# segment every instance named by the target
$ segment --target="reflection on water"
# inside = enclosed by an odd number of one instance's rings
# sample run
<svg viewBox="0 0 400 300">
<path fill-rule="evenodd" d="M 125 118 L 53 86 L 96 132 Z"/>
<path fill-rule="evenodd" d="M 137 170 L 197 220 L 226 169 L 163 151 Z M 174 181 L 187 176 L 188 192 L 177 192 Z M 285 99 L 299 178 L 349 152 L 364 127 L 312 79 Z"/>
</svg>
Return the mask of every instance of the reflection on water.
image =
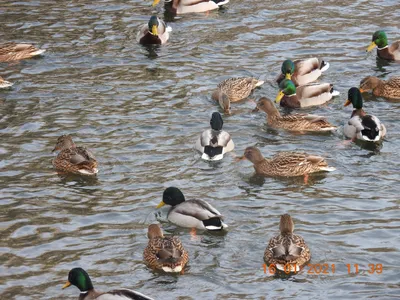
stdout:
<svg viewBox="0 0 400 300">
<path fill-rule="evenodd" d="M 173 30 L 169 42 L 161 47 L 146 48 L 136 43 L 136 31 L 154 11 L 150 1 L 125 1 L 109 0 L 93 3 L 86 1 L 18 1 L 2 0 L 0 41 L 29 42 L 47 50 L 43 57 L 10 64 L 0 62 L 0 76 L 14 83 L 13 89 L 0 91 L 0 160 L 1 262 L 0 299 L 76 299 L 79 292 L 76 288 L 60 290 L 71 268 L 81 266 L 90 273 L 96 288 L 103 291 L 121 287 L 133 288 L 158 299 L 271 299 L 280 298 L 313 299 L 323 294 L 325 298 L 368 298 L 391 299 L 398 296 L 399 218 L 399 168 L 400 126 L 398 120 L 399 103 L 365 94 L 365 110 L 377 116 L 388 128 L 387 139 L 374 150 L 354 142 L 344 147 L 342 129 L 351 112 L 343 106 L 349 87 L 358 86 L 361 79 L 370 75 L 385 79 L 399 75 L 399 64 L 376 59 L 376 50 L 367 56 L 365 50 L 374 31 L 382 27 L 393 40 L 400 38 L 398 24 L 386 20 L 397 20 L 396 1 L 357 1 L 353 3 L 302 1 L 231 1 L 223 10 L 166 18 Z M 235 152 L 217 163 L 204 162 L 193 148 L 195 141 L 208 124 L 211 113 L 220 109 L 209 97 L 219 82 L 231 76 L 255 76 L 267 81 L 251 98 L 265 96 L 273 100 L 277 93 L 276 78 L 283 60 L 319 56 L 330 62 L 330 68 L 319 81 L 333 83 L 342 94 L 324 105 L 302 111 L 325 116 L 340 128 L 338 132 L 327 134 L 297 134 L 267 127 L 264 113 L 250 113 L 255 104 L 249 101 L 232 104 L 233 115 L 224 117 L 224 127 L 235 141 Z M 143 250 L 147 244 L 147 226 L 158 219 L 165 220 L 168 209 L 159 211 L 155 209 L 168 185 L 181 188 L 186 197 L 206 200 L 220 210 L 230 228 L 223 235 L 198 231 L 194 239 L 189 230 L 162 221 L 165 233 L 179 235 L 190 255 L 189 269 L 181 276 L 171 276 L 152 272 L 142 262 Z M 301 272 L 286 279 L 266 276 L 263 272 L 263 255 L 268 239 L 277 234 L 279 215 L 289 212 L 294 218 L 297 230 L 311 247 L 312 263 L 336 264 L 336 274 L 316 275 Z M 306 185 L 303 178 L 266 178 L 255 176 L 252 164 L 247 161 L 235 163 L 232 157 L 243 154 L 245 147 L 256 145 L 267 158 L 280 151 L 300 151 L 323 156 L 338 171 L 311 175 Z M 54 141 L 62 134 L 71 134 L 96 154 L 100 171 L 97 177 L 58 176 L 51 164 Z M 382 275 L 365 273 L 370 263 L 384 265 Z M 360 275 L 349 275 L 346 268 L 349 263 L 359 265 Z"/>
</svg>

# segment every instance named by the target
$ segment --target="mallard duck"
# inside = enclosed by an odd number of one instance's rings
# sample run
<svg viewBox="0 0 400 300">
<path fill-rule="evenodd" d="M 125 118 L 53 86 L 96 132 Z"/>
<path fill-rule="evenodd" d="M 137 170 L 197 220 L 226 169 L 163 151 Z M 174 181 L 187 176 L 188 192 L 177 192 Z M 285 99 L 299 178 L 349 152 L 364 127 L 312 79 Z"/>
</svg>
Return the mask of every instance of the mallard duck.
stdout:
<svg viewBox="0 0 400 300">
<path fill-rule="evenodd" d="M 393 77 L 386 81 L 373 76 L 368 76 L 361 80 L 360 85 L 360 93 L 372 91 L 373 94 L 378 97 L 383 97 L 393 99 L 400 99 L 400 77 Z"/>
<path fill-rule="evenodd" d="M 357 139 L 365 141 L 369 141 L 376 142 L 380 141 L 386 134 L 386 129 L 385 127 L 376 116 L 366 114 L 363 108 L 363 100 L 360 92 L 358 88 L 352 87 L 348 92 L 348 99 L 344 105 L 347 106 L 351 103 L 354 109 L 348 122 L 344 127 L 344 132 L 345 136 L 354 140 Z"/>
<path fill-rule="evenodd" d="M 195 147 L 198 151 L 202 153 L 202 158 L 206 160 L 210 160 L 214 161 L 222 159 L 224 154 L 233 150 L 234 148 L 234 144 L 229 133 L 222 130 L 223 124 L 223 120 L 221 116 L 218 112 L 213 112 L 210 122 L 211 128 L 204 131 L 200 136 L 196 142 Z"/>
<path fill-rule="evenodd" d="M 53 164 L 56 169 L 63 172 L 78 174 L 89 175 L 93 175 L 98 174 L 97 161 L 93 153 L 88 150 L 84 147 L 77 147 L 74 143 L 70 135 L 62 135 L 57 139 L 57 143 L 55 147 L 52 152 L 59 150 L 60 151 L 56 158 L 53 160 Z"/>
<path fill-rule="evenodd" d="M 222 90 L 218 89 L 217 90 L 213 92 L 212 97 L 213 100 L 217 101 L 221 108 L 223 109 L 224 113 L 230 115 L 231 113 L 231 104 L 229 98 Z"/>
<path fill-rule="evenodd" d="M 0 88 L 7 88 L 12 86 L 14 84 L 5 80 L 1 77 L 0 78 Z"/>
<path fill-rule="evenodd" d="M 212 10 L 217 9 L 221 6 L 226 4 L 229 3 L 229 0 L 169 0 L 172 1 L 172 12 L 176 14 L 180 14 L 200 12 L 204 12 Z M 154 0 L 153 3 L 153 7 L 157 5 L 160 1 L 161 0 Z"/>
<path fill-rule="evenodd" d="M 323 157 L 296 152 L 281 152 L 274 155 L 271 159 L 264 158 L 259 149 L 255 147 L 247 147 L 243 156 L 236 159 L 238 161 L 246 159 L 253 163 L 253 167 L 258 175 L 267 176 L 280 176 L 285 177 L 304 176 L 305 182 L 306 184 L 308 179 L 308 174 L 317 172 L 326 171 L 330 172 L 336 170 L 335 168 L 329 166 Z"/>
<path fill-rule="evenodd" d="M 316 58 L 312 58 L 301 60 L 297 60 L 293 61 L 289 60 L 285 60 L 282 64 L 281 69 L 281 73 L 277 79 L 278 84 L 285 78 L 293 81 L 296 86 L 300 86 L 308 84 L 317 80 L 322 74 L 322 72 L 326 71 L 329 67 L 329 63 L 319 59 L 315 57 Z"/>
<path fill-rule="evenodd" d="M 333 96 L 339 95 L 339 92 L 333 89 L 333 85 L 328 83 L 321 83 L 311 84 L 303 86 L 296 88 L 294 83 L 288 79 L 283 79 L 279 85 L 280 90 L 275 100 L 277 104 L 279 102 L 281 106 L 291 108 L 300 108 L 319 105 L 323 104 L 332 99 Z"/>
<path fill-rule="evenodd" d="M 378 57 L 389 60 L 400 60 L 400 40 L 393 42 L 389 47 L 386 33 L 383 31 L 379 30 L 374 33 L 372 37 L 372 41 L 370 45 L 368 46 L 367 51 L 368 52 L 372 51 L 375 47 L 378 47 L 377 52 Z"/>
<path fill-rule="evenodd" d="M 315 115 L 305 114 L 294 114 L 282 116 L 277 109 L 272 101 L 264 97 L 262 97 L 257 103 L 257 108 L 267 113 L 267 122 L 269 126 L 277 128 L 281 128 L 292 131 L 312 131 L 316 132 L 325 131 L 331 131 L 337 128 L 331 124 L 323 117 Z"/>
<path fill-rule="evenodd" d="M 91 300 L 95 299 L 100 300 L 130 300 L 153 300 L 153 299 L 136 291 L 128 289 L 120 289 L 114 290 L 107 292 L 99 292 L 95 290 L 88 274 L 84 269 L 80 268 L 72 268 L 69 273 L 67 281 L 62 288 L 62 290 L 72 285 L 76 286 L 80 291 L 79 300 Z"/>
<path fill-rule="evenodd" d="M 165 23 L 156 16 L 151 16 L 150 20 L 149 20 L 148 24 L 144 24 L 140 29 L 137 35 L 137 40 L 140 44 L 144 45 L 161 44 L 165 44 L 169 38 L 169 32 L 173 31 L 169 26 L 167 27 Z"/>
<path fill-rule="evenodd" d="M 255 78 L 249 77 L 238 77 L 236 78 L 230 78 L 225 80 L 218 84 L 218 88 L 221 92 L 225 93 L 228 97 L 230 102 L 236 102 L 247 98 L 251 94 L 252 90 L 261 85 L 265 82 Z M 214 97 L 218 95 L 214 92 L 212 96 L 214 100 L 218 101 L 218 99 Z"/>
<path fill-rule="evenodd" d="M 178 273 L 182 271 L 187 263 L 189 259 L 188 252 L 184 248 L 179 238 L 174 236 L 172 237 L 165 237 L 159 225 L 157 224 L 151 224 L 148 228 L 148 235 L 149 241 L 147 246 L 144 251 L 144 259 L 146 263 L 150 268 L 170 273 Z"/>
<path fill-rule="evenodd" d="M 292 272 L 298 272 L 311 258 L 311 253 L 309 248 L 302 237 L 293 233 L 294 229 L 294 222 L 289 214 L 285 214 L 281 216 L 279 228 L 281 233 L 270 239 L 269 243 L 264 253 L 264 260 L 267 265 L 275 265 L 277 269 L 284 271 L 289 270 Z"/>
<path fill-rule="evenodd" d="M 202 200 L 196 200 L 198 199 L 184 201 L 186 200 L 182 192 L 178 188 L 170 187 L 163 192 L 163 200 L 158 204 L 157 209 L 167 204 L 172 206 L 168 212 L 167 219 L 178 226 L 191 228 L 204 229 L 211 231 L 218 231 L 228 227 L 223 221 L 223 217 L 220 212 L 208 203 Z"/>
<path fill-rule="evenodd" d="M 25 59 L 40 55 L 41 54 L 45 52 L 45 50 L 39 49 L 30 44 L 5 43 L 7 44 L 0 44 L 0 62 L 5 62 Z"/>
</svg>

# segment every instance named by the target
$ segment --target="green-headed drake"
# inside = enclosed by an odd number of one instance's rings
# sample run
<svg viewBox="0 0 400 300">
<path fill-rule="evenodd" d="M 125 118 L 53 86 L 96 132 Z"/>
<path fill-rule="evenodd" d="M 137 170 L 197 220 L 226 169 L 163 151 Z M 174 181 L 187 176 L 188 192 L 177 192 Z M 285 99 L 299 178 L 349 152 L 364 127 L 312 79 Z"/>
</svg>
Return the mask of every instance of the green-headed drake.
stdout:
<svg viewBox="0 0 400 300">
<path fill-rule="evenodd" d="M 280 233 L 274 237 L 270 239 L 269 243 L 264 253 L 264 260 L 267 265 L 275 265 L 278 270 L 285 271 L 289 270 L 292 272 L 298 272 L 311 258 L 311 253 L 309 248 L 302 237 L 293 233 L 294 231 L 294 222 L 289 214 L 281 215 L 279 227 Z"/>
<path fill-rule="evenodd" d="M 368 52 L 372 51 L 375 47 L 378 47 L 377 52 L 378 57 L 389 60 L 396 60 L 396 61 L 400 60 L 400 40 L 394 42 L 390 45 L 388 45 L 388 43 L 387 36 L 385 32 L 381 30 L 379 30 L 374 33 L 372 37 L 372 41 L 370 45 L 368 46 L 367 51 Z"/>
<path fill-rule="evenodd" d="M 221 6 L 226 4 L 229 3 L 229 0 L 169 0 L 172 1 L 172 12 L 175 14 L 182 14 L 189 13 L 204 12 L 212 10 L 217 9 Z M 161 1 L 159 0 L 154 0 L 152 5 L 155 6 Z"/>
<path fill-rule="evenodd" d="M 339 92 L 333 89 L 333 85 L 328 83 L 319 83 L 311 84 L 303 86 L 296 87 L 292 81 L 288 79 L 283 79 L 279 85 L 280 90 L 275 100 L 277 104 L 279 102 L 281 106 L 291 108 L 301 108 L 305 107 L 321 105 L 332 99 L 332 97 L 339 95 Z"/>
<path fill-rule="evenodd" d="M 316 58 L 312 58 L 301 60 L 294 60 L 296 61 L 289 60 L 285 60 L 282 64 L 281 69 L 281 73 L 277 79 L 278 84 L 286 78 L 293 81 L 296 86 L 300 86 L 308 84 L 317 80 L 322 74 L 322 72 L 326 71 L 329 67 L 329 63 L 315 57 Z"/>
<path fill-rule="evenodd" d="M 348 92 L 348 99 L 344 105 L 345 106 L 352 104 L 354 109 L 351 115 L 350 119 L 344 127 L 344 132 L 345 136 L 354 140 L 357 139 L 364 141 L 379 142 L 386 134 L 386 129 L 385 127 L 376 116 L 366 114 L 366 113 L 363 109 L 363 100 L 360 92 L 358 88 L 352 87 Z"/>
<path fill-rule="evenodd" d="M 72 285 L 76 286 L 80 291 L 79 300 L 95 300 L 93 299 L 102 300 L 153 300 L 153 299 L 140 293 L 133 290 L 127 289 L 120 289 L 114 290 L 107 292 L 99 292 L 94 289 L 93 285 L 89 276 L 87 272 L 81 268 L 74 268 L 70 270 L 68 276 L 68 280 L 62 288 L 64 289 Z"/>
<path fill-rule="evenodd" d="M 167 26 L 164 22 L 156 16 L 151 16 L 151 17 L 148 23 L 143 25 L 139 31 L 137 35 L 137 40 L 140 44 L 145 45 L 151 45 L 164 44 L 168 41 L 169 37 L 169 32 L 172 31 L 171 27 Z"/>
</svg>

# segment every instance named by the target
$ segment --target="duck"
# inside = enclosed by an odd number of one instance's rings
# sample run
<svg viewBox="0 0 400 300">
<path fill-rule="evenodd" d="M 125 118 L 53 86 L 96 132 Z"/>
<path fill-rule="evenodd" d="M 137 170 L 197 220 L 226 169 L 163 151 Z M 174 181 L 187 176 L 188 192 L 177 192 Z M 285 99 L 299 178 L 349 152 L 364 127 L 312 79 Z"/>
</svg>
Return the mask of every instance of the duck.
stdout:
<svg viewBox="0 0 400 300">
<path fill-rule="evenodd" d="M 232 151 L 234 148 L 234 143 L 229 133 L 223 130 L 222 131 L 223 123 L 222 115 L 218 112 L 214 112 L 211 117 L 210 123 L 211 129 L 204 130 L 195 143 L 195 149 L 202 153 L 202 159 L 210 161 L 214 161 L 221 160 L 225 153 Z"/>
<path fill-rule="evenodd" d="M 351 87 L 348 92 L 348 99 L 343 106 L 347 106 L 352 104 L 354 109 L 348 122 L 344 127 L 344 132 L 345 136 L 354 140 L 358 139 L 359 140 L 370 142 L 377 142 L 381 140 L 385 137 L 386 133 L 386 129 L 385 127 L 376 116 L 367 114 L 363 109 L 363 100 L 360 91 L 357 87 Z"/>
<path fill-rule="evenodd" d="M 392 99 L 400 99 L 400 77 L 393 77 L 388 80 L 382 80 L 377 77 L 372 76 L 368 76 L 361 80 L 360 85 L 360 89 L 359 87 L 361 93 L 372 91 L 373 95 L 378 97 L 382 97 Z"/>
<path fill-rule="evenodd" d="M 372 40 L 366 51 L 368 52 L 372 51 L 375 47 L 378 47 L 377 52 L 378 57 L 382 58 L 382 59 L 398 61 L 400 60 L 400 40 L 394 42 L 390 45 L 388 45 L 388 43 L 387 36 L 385 32 L 381 30 L 375 31 L 372 37 Z"/>
<path fill-rule="evenodd" d="M 275 265 L 277 269 L 287 272 L 288 269 L 291 272 L 299 272 L 311 258 L 311 252 L 308 246 L 302 237 L 299 235 L 294 234 L 294 223 L 292 217 L 288 214 L 283 214 L 280 218 L 279 228 L 280 232 L 279 234 L 271 238 L 264 252 L 264 260 L 267 265 Z"/>
<path fill-rule="evenodd" d="M 95 290 L 88 274 L 84 269 L 78 267 L 70 270 L 68 275 L 68 279 L 62 288 L 63 289 L 67 288 L 72 285 L 76 286 L 80 291 L 79 300 L 91 300 L 95 299 L 102 300 L 141 300 L 153 300 L 153 299 L 143 294 L 133 290 L 127 289 L 120 289 L 112 290 L 108 292 L 100 292 Z"/>
<path fill-rule="evenodd" d="M 219 94 L 216 93 L 222 92 L 228 97 L 230 102 L 237 102 L 247 98 L 255 88 L 261 86 L 265 82 L 252 77 L 236 77 L 230 78 L 225 80 L 218 84 L 217 91 L 213 93 L 212 98 L 217 101 L 219 100 L 215 97 Z"/>
<path fill-rule="evenodd" d="M 311 58 L 293 61 L 288 59 L 283 62 L 281 68 L 281 73 L 276 80 L 278 84 L 285 78 L 293 81 L 296 86 L 300 86 L 308 84 L 317 80 L 329 67 L 329 63 L 323 60 L 316 57 Z"/>
<path fill-rule="evenodd" d="M 291 131 L 300 131 L 321 132 L 332 131 L 336 130 L 336 127 L 328 122 L 325 117 L 320 116 L 316 115 L 306 114 L 293 114 L 282 116 L 271 100 L 265 97 L 261 97 L 257 103 L 257 109 L 264 111 L 267 115 L 267 123 L 270 127 L 279 128 L 285 129 Z"/>
<path fill-rule="evenodd" d="M 63 135 L 58 138 L 55 148 L 51 152 L 60 151 L 57 156 L 53 161 L 53 166 L 58 170 L 62 172 L 85 175 L 96 175 L 98 172 L 98 164 L 96 159 L 92 152 L 84 147 L 77 147 L 73 141 L 71 135 Z"/>
<path fill-rule="evenodd" d="M 307 185 L 309 174 L 323 171 L 328 172 L 335 171 L 335 167 L 330 167 L 323 157 L 299 152 L 281 152 L 275 155 L 271 158 L 265 158 L 257 147 L 251 146 L 245 149 L 243 156 L 235 158 L 238 161 L 246 159 L 253 163 L 253 167 L 258 175 L 269 177 L 277 176 L 282 177 L 304 176 L 304 181 Z"/>
<path fill-rule="evenodd" d="M 171 0 L 167 2 L 172 2 L 172 12 L 175 14 L 198 13 L 201 12 L 206 12 L 212 10 L 217 9 L 223 5 L 229 3 L 229 0 Z M 155 6 L 161 1 L 159 0 L 154 0 L 152 5 Z"/>
<path fill-rule="evenodd" d="M 172 223 L 182 227 L 212 231 L 221 231 L 228 227 L 223 221 L 223 217 L 220 212 L 206 201 L 196 199 L 190 200 L 186 200 L 182 192 L 177 187 L 169 187 L 163 191 L 163 198 L 156 208 L 159 208 L 165 205 L 170 205 L 171 207 L 166 218 Z"/>
<path fill-rule="evenodd" d="M 0 44 L 0 62 L 8 62 L 10 61 L 26 59 L 43 54 L 46 50 L 36 48 L 36 47 L 30 44 L 22 44 L 11 42 L 10 43 Z"/>
<path fill-rule="evenodd" d="M 228 96 L 220 89 L 216 89 L 218 90 L 214 91 L 211 98 L 216 101 L 217 101 L 220 106 L 223 110 L 225 114 L 230 115 L 231 113 L 231 103 Z"/>
<path fill-rule="evenodd" d="M 339 95 L 339 92 L 333 89 L 333 85 L 328 83 L 318 83 L 301 86 L 297 88 L 293 82 L 288 79 L 283 79 L 279 85 L 280 90 L 275 100 L 277 104 L 278 102 L 282 107 L 295 108 L 302 108 L 311 106 L 315 106 L 323 104 L 332 99 L 332 97 Z"/>
<path fill-rule="evenodd" d="M 14 84 L 10 82 L 5 80 L 0 76 L 0 88 L 8 88 L 12 86 Z"/>
<path fill-rule="evenodd" d="M 149 241 L 147 246 L 144 251 L 144 261 L 150 268 L 168 273 L 177 273 L 182 272 L 189 259 L 188 252 L 184 248 L 179 238 L 175 236 L 164 236 L 161 228 L 159 224 L 151 224 L 148 228 L 148 234 Z"/>
<path fill-rule="evenodd" d="M 137 35 L 137 40 L 140 44 L 145 45 L 155 45 L 164 44 L 168 41 L 169 37 L 169 32 L 173 31 L 170 26 L 166 26 L 165 22 L 160 19 L 156 16 L 151 16 L 149 22 L 141 27 Z"/>
</svg>

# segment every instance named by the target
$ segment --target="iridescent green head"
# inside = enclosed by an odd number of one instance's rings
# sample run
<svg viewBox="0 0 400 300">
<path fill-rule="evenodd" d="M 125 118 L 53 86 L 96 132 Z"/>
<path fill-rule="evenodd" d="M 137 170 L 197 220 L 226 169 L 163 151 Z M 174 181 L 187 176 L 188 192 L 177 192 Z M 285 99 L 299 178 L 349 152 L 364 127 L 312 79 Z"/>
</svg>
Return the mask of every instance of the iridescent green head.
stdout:
<svg viewBox="0 0 400 300">
<path fill-rule="evenodd" d="M 380 31 L 376 31 L 373 35 L 371 43 L 368 47 L 367 50 L 369 52 L 376 47 L 381 48 L 386 47 L 388 44 L 386 33 L 384 31 L 378 30 Z"/>
<path fill-rule="evenodd" d="M 291 77 L 293 74 L 295 70 L 295 66 L 293 62 L 294 61 L 289 60 L 285 60 L 282 64 L 281 69 L 282 74 L 286 76 L 284 77 L 287 79 L 291 79 Z"/>
<path fill-rule="evenodd" d="M 292 95 L 296 93 L 296 89 L 295 85 L 292 81 L 288 79 L 285 79 L 281 81 L 279 85 L 280 90 L 275 100 L 276 103 L 279 103 L 283 97 L 284 95 L 288 96 Z"/>
<path fill-rule="evenodd" d="M 157 36 L 158 35 L 158 31 L 159 21 L 157 16 L 152 16 L 149 21 L 148 24 L 149 32 L 152 34 Z"/>
<path fill-rule="evenodd" d="M 363 106 L 363 101 L 362 96 L 359 89 L 357 87 L 353 87 L 349 89 L 348 94 L 348 99 L 344 105 L 344 106 L 348 106 L 351 102 L 352 104 L 354 109 L 361 109 Z"/>
<path fill-rule="evenodd" d="M 87 272 L 81 268 L 74 268 L 72 269 L 71 269 L 68 276 L 68 280 L 62 288 L 64 289 L 72 285 L 76 286 L 81 292 L 86 292 L 93 289 L 93 286 L 90 278 Z"/>
</svg>

